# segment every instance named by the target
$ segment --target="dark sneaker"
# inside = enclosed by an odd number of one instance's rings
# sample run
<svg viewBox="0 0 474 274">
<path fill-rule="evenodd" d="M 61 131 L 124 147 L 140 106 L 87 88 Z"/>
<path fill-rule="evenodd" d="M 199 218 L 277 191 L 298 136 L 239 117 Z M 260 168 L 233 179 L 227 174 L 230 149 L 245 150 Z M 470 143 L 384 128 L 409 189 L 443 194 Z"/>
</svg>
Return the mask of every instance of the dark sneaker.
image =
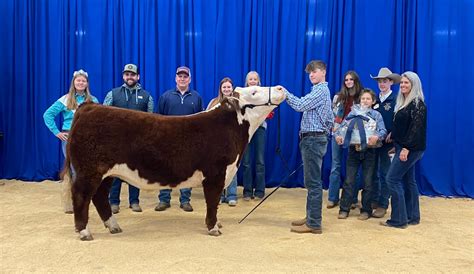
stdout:
<svg viewBox="0 0 474 274">
<path fill-rule="evenodd" d="M 188 212 L 192 212 L 193 210 L 193 208 L 190 203 L 184 203 L 186 204 L 181 204 L 180 207 L 181 208 L 185 211 Z"/>
<path fill-rule="evenodd" d="M 155 207 L 155 211 L 163 211 L 170 207 L 170 204 L 168 203 L 161 202 Z"/>
</svg>

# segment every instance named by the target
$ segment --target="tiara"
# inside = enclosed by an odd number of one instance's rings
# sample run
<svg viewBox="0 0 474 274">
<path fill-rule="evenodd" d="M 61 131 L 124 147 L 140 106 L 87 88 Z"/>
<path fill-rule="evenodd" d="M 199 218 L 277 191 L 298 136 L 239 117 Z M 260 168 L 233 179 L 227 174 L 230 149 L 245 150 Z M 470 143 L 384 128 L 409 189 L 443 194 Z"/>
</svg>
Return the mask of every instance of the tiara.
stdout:
<svg viewBox="0 0 474 274">
<path fill-rule="evenodd" d="M 81 69 L 77 71 L 74 71 L 73 76 L 74 77 L 76 77 L 78 75 L 85 75 L 83 76 L 88 77 L 88 73 L 85 71 Z"/>
</svg>

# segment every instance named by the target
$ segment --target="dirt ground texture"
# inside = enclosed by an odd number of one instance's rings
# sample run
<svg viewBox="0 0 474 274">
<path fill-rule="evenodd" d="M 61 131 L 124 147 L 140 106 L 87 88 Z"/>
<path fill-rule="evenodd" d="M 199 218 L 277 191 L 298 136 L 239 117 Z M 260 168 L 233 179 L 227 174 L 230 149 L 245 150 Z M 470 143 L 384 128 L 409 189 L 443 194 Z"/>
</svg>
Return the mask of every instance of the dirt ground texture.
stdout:
<svg viewBox="0 0 474 274">
<path fill-rule="evenodd" d="M 124 233 L 111 235 L 103 225 L 94 207 L 90 208 L 90 228 L 95 240 L 82 243 L 74 231 L 73 215 L 63 214 L 60 202 L 61 184 L 51 181 L 33 183 L 11 180 L 0 180 L 6 184 L 0 187 L 0 268 L 2 273 L 13 272 L 212 272 L 216 273 L 237 272 L 440 272 L 474 273 L 474 204 L 472 199 L 456 199 L 420 197 L 420 202 L 422 217 L 421 224 L 403 229 L 388 228 L 379 225 L 380 219 L 372 218 L 364 222 L 357 219 L 358 211 L 354 209 L 347 220 L 337 220 L 338 209 L 323 208 L 323 235 L 290 233 L 290 222 L 305 216 L 306 191 L 302 189 L 280 189 L 268 199 L 242 223 L 238 223 L 258 202 L 240 200 L 235 208 L 222 203 L 217 216 L 223 225 L 222 235 L 218 237 L 208 236 L 204 223 L 205 213 L 205 203 L 201 187 L 193 189 L 192 200 L 195 212 L 184 212 L 179 207 L 178 190 L 172 193 L 172 207 L 162 213 L 154 211 L 157 193 L 142 191 L 140 196 L 143 213 L 135 213 L 128 208 L 127 187 L 123 187 L 121 211 L 115 216 Z M 243 190 L 239 187 L 240 196 Z"/>
</svg>

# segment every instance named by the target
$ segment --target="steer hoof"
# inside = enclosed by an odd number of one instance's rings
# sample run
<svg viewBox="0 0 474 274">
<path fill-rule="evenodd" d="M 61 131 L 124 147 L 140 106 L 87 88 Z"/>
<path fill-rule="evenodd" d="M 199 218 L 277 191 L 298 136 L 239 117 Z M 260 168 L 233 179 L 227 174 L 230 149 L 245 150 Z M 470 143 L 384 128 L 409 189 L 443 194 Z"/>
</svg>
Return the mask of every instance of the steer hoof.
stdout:
<svg viewBox="0 0 474 274">
<path fill-rule="evenodd" d="M 93 239 L 92 235 L 80 235 L 80 240 L 83 241 L 92 241 Z"/>
<path fill-rule="evenodd" d="M 108 220 L 104 222 L 105 227 L 107 227 L 108 228 L 110 233 L 113 234 L 121 233 L 122 231 L 122 230 L 119 226 L 114 216 L 112 215 Z"/>
<path fill-rule="evenodd" d="M 216 226 L 217 224 L 218 228 L 222 228 L 223 227 L 221 223 L 219 222 L 221 221 L 217 221 Z"/>
<path fill-rule="evenodd" d="M 73 214 L 73 211 L 71 210 L 65 210 L 64 213 L 67 214 Z"/>
<path fill-rule="evenodd" d="M 79 236 L 81 241 L 89 241 L 93 240 L 93 238 L 89 230 L 87 229 L 89 228 L 86 228 L 84 229 L 79 232 Z"/>
<path fill-rule="evenodd" d="M 117 228 L 109 228 L 110 233 L 113 234 L 121 233 L 122 231 L 123 230 L 119 227 L 115 227 Z"/>
<path fill-rule="evenodd" d="M 212 236 L 220 236 L 222 234 L 219 229 L 219 227 L 220 229 L 219 224 L 216 223 L 216 224 L 213 228 L 208 231 L 208 234 Z"/>
</svg>

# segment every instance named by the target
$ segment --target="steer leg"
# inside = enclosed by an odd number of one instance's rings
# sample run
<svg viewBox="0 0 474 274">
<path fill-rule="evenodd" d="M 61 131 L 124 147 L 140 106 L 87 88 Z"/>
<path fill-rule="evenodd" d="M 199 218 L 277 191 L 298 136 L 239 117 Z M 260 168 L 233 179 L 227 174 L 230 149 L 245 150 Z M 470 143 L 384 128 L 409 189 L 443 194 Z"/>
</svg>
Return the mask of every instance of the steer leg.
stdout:
<svg viewBox="0 0 474 274">
<path fill-rule="evenodd" d="M 104 223 L 105 227 L 109 229 L 110 233 L 114 234 L 122 232 L 122 231 L 117 222 L 111 211 L 111 209 L 108 198 L 111 186 L 113 179 L 112 177 L 107 177 L 102 181 L 93 197 L 92 196 L 92 201 L 96 208 L 100 217 Z"/>
<path fill-rule="evenodd" d="M 217 210 L 219 202 L 220 196 L 222 192 L 224 184 L 224 177 L 220 178 L 221 179 L 213 178 L 214 179 L 209 178 L 204 180 L 203 184 L 204 194 L 207 206 L 206 223 L 208 230 L 208 234 L 214 236 L 218 236 L 223 233 L 218 229 L 221 227 L 217 220 Z"/>
<path fill-rule="evenodd" d="M 77 177 L 72 187 L 72 197 L 73 201 L 74 213 L 75 228 L 79 235 L 81 240 L 93 240 L 92 236 L 87 225 L 88 223 L 88 218 L 89 208 L 92 196 L 98 186 L 93 184 L 92 176 L 81 176 L 77 173 Z"/>
</svg>

